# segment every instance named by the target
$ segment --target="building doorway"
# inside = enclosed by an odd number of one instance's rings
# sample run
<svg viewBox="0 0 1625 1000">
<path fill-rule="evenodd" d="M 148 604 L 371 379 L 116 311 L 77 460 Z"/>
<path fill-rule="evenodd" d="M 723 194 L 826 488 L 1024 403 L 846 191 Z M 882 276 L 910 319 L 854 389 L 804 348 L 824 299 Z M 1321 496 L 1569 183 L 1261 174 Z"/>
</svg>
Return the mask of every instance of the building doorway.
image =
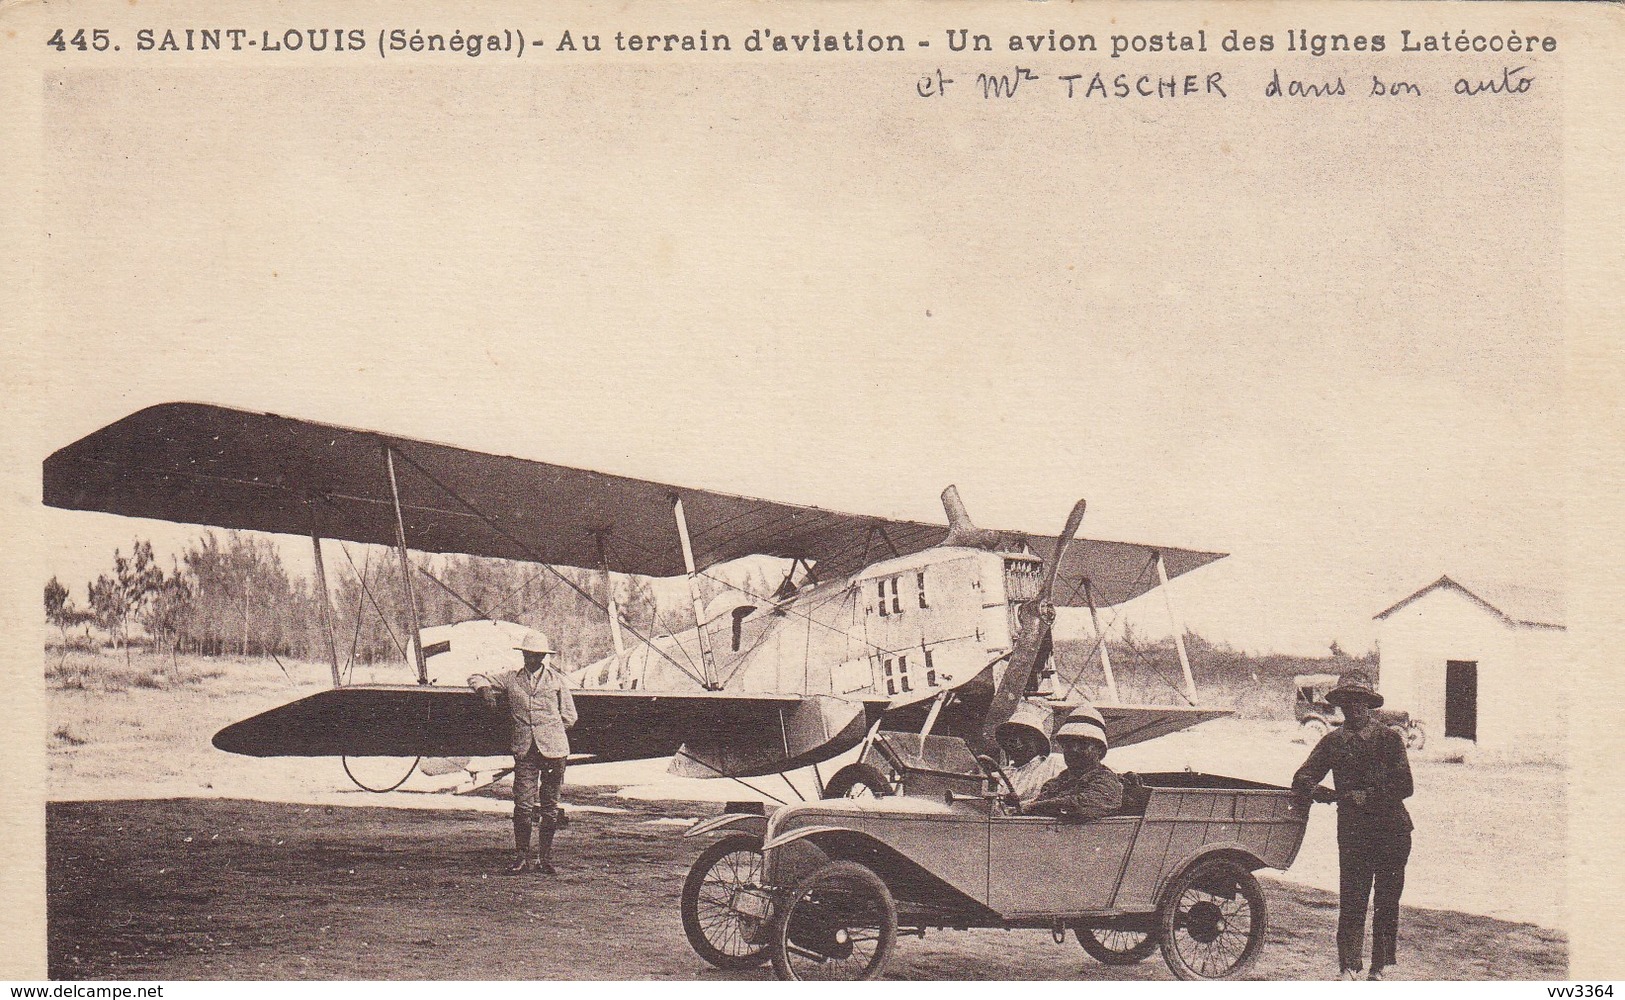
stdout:
<svg viewBox="0 0 1625 1000">
<path fill-rule="evenodd" d="M 1463 661 L 1447 660 L 1444 736 L 1476 740 L 1477 694 L 1477 661 Z"/>
</svg>

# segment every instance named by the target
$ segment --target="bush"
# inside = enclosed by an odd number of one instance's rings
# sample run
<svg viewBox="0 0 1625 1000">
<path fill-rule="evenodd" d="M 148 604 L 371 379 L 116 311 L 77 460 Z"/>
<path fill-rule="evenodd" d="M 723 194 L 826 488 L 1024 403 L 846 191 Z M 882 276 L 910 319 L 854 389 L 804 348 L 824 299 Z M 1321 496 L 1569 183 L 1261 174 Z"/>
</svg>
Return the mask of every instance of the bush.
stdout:
<svg viewBox="0 0 1625 1000">
<path fill-rule="evenodd" d="M 1343 673 L 1357 669 L 1376 677 L 1376 654 L 1355 658 L 1346 655 L 1307 657 L 1280 654 L 1252 655 L 1186 632 L 1185 641 L 1201 704 L 1232 709 L 1241 718 L 1288 721 L 1295 717 L 1293 676 L 1312 673 Z M 1122 704 L 1185 705 L 1182 670 L 1172 636 L 1152 642 L 1135 641 L 1131 635 L 1127 642 L 1111 642 L 1110 655 Z M 1100 700 L 1106 697 L 1100 664 L 1091 640 L 1060 640 L 1054 645 L 1057 669 L 1067 674 L 1082 671 L 1084 682 L 1078 686 L 1084 695 Z"/>
</svg>

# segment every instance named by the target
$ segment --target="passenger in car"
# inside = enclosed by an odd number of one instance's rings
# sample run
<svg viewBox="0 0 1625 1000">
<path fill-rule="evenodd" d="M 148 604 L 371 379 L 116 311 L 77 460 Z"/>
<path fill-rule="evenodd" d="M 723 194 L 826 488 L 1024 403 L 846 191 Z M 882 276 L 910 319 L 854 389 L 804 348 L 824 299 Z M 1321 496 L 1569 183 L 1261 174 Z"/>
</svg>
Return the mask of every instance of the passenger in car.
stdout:
<svg viewBox="0 0 1625 1000">
<path fill-rule="evenodd" d="M 1022 808 L 1024 814 L 1056 816 L 1075 822 L 1084 822 L 1116 813 L 1123 804 L 1124 788 L 1122 780 L 1102 763 L 1108 747 L 1104 720 L 1097 710 L 1087 707 L 1074 710 L 1056 732 L 1054 740 L 1065 760 L 1066 770 L 1042 786 L 1037 798 Z"/>
<path fill-rule="evenodd" d="M 1062 772 L 1066 765 L 1061 755 L 1053 753 L 1048 732 L 1052 724 L 1053 713 L 1048 707 L 1025 700 L 1018 705 L 1010 720 L 999 726 L 995 732 L 995 737 L 1005 756 L 1005 770 L 1019 803 L 1025 805 L 1035 800 L 1043 786 Z"/>
</svg>

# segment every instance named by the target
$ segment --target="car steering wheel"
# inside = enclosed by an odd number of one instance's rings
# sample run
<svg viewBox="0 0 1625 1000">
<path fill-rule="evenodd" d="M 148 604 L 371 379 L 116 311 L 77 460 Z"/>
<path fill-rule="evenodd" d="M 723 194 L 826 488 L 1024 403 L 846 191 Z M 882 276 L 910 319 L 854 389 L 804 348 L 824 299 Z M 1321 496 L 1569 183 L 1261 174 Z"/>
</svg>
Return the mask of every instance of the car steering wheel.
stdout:
<svg viewBox="0 0 1625 1000">
<path fill-rule="evenodd" d="M 1018 796 L 1014 788 L 1013 783 L 1001 765 L 992 757 L 985 755 L 976 755 L 975 759 L 979 766 L 991 777 L 995 777 L 1003 783 L 1010 798 L 1016 800 L 1015 808 L 1019 814 L 1021 809 Z"/>
</svg>

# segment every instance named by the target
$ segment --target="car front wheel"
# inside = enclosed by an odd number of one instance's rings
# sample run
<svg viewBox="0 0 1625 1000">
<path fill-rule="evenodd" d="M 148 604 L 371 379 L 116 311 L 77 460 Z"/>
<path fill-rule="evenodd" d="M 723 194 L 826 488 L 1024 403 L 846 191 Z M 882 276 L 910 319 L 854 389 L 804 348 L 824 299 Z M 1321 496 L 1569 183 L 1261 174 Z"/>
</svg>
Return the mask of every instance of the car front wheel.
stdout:
<svg viewBox="0 0 1625 1000">
<path fill-rule="evenodd" d="M 772 932 L 772 960 L 776 975 L 783 980 L 865 980 L 879 978 L 896 946 L 897 916 L 894 899 L 883 880 L 870 869 L 854 862 L 837 861 L 818 869 L 778 904 Z"/>
<path fill-rule="evenodd" d="M 759 966 L 768 959 L 765 929 L 769 917 L 770 897 L 762 887 L 763 861 L 760 838 L 746 834 L 731 834 L 708 846 L 693 864 L 683 886 L 680 907 L 684 932 L 696 954 L 717 968 L 734 970 Z"/>
</svg>

